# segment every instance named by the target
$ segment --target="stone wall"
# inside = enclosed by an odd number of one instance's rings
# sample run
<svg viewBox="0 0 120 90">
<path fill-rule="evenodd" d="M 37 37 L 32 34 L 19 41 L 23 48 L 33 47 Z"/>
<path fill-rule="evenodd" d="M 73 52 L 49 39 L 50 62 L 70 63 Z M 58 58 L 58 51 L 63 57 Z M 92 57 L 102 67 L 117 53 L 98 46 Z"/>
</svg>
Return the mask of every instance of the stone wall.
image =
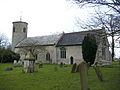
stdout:
<svg viewBox="0 0 120 90">
<path fill-rule="evenodd" d="M 71 62 L 70 58 L 73 57 L 73 63 L 75 63 L 79 64 L 81 60 L 82 61 L 83 61 L 82 50 L 81 46 L 66 46 L 63 48 L 66 48 L 66 58 L 65 59 L 60 57 L 60 46 L 58 49 L 58 63 L 61 63 L 62 62 L 66 64 L 71 64 Z"/>
</svg>

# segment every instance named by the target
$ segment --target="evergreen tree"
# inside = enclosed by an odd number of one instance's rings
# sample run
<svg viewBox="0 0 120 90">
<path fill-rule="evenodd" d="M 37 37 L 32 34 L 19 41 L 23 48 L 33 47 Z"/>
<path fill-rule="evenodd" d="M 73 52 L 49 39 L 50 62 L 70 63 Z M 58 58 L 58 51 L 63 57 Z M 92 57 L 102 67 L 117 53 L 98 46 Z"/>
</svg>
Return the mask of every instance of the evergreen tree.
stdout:
<svg viewBox="0 0 120 90">
<path fill-rule="evenodd" d="M 85 36 L 83 41 L 82 44 L 82 50 L 83 58 L 86 62 L 86 63 L 90 62 L 90 66 L 93 64 L 96 56 L 97 46 L 96 39 L 94 35 L 92 34 L 87 34 L 87 36 Z"/>
</svg>

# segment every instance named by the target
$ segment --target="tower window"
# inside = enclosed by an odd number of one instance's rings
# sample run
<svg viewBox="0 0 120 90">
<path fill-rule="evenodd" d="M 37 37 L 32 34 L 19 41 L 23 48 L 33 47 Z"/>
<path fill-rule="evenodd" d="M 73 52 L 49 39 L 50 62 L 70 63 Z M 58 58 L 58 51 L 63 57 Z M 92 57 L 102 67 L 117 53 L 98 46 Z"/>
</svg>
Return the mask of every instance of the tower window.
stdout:
<svg viewBox="0 0 120 90">
<path fill-rule="evenodd" d="M 23 32 L 26 33 L 26 28 L 23 28 Z"/>
<path fill-rule="evenodd" d="M 66 49 L 64 48 L 60 48 L 61 59 L 62 58 L 66 58 Z"/>
<path fill-rule="evenodd" d="M 13 32 L 15 32 L 15 27 L 13 27 Z"/>
</svg>

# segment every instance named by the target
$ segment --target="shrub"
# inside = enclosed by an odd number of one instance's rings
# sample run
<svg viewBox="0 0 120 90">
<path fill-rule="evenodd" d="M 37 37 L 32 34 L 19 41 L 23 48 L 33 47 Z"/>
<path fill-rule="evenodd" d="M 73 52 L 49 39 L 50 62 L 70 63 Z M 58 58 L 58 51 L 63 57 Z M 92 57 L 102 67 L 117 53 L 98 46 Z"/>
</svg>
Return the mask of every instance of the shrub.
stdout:
<svg viewBox="0 0 120 90">
<path fill-rule="evenodd" d="M 17 60 L 18 61 L 20 57 L 19 54 L 17 54 L 12 51 L 8 49 L 0 48 L 0 62 L 6 63 L 9 62 L 14 62 L 14 60 Z"/>
</svg>

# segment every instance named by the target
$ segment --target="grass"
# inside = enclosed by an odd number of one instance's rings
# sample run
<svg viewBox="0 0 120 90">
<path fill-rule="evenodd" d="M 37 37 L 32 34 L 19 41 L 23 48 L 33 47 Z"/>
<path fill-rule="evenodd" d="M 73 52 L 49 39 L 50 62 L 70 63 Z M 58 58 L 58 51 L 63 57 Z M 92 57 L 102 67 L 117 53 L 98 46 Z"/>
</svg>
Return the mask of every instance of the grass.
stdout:
<svg viewBox="0 0 120 90">
<path fill-rule="evenodd" d="M 17 67 L 12 69 L 14 70 L 10 71 L 5 71 L 5 68 L 9 66 L 13 66 L 14 65 L 9 63 L 5 64 L 0 64 L 0 90 L 80 90 L 80 74 L 78 73 L 70 73 L 71 71 L 72 66 L 70 65 L 67 66 L 69 67 L 65 67 L 61 68 L 57 65 L 50 65 L 46 64 L 43 66 L 44 67 L 39 69 L 37 64 L 36 64 L 38 72 L 34 73 L 25 74 L 21 72 L 23 67 Z M 99 81 L 93 68 L 91 66 L 88 73 L 88 74 L 90 89 L 93 90 L 120 90 L 120 66 L 117 61 L 113 63 L 113 68 L 106 68 L 102 67 L 100 68 L 102 72 L 103 76 L 105 80 L 105 82 L 101 82 Z M 54 67 L 56 66 L 58 67 L 58 71 L 56 72 L 54 71 Z"/>
</svg>

